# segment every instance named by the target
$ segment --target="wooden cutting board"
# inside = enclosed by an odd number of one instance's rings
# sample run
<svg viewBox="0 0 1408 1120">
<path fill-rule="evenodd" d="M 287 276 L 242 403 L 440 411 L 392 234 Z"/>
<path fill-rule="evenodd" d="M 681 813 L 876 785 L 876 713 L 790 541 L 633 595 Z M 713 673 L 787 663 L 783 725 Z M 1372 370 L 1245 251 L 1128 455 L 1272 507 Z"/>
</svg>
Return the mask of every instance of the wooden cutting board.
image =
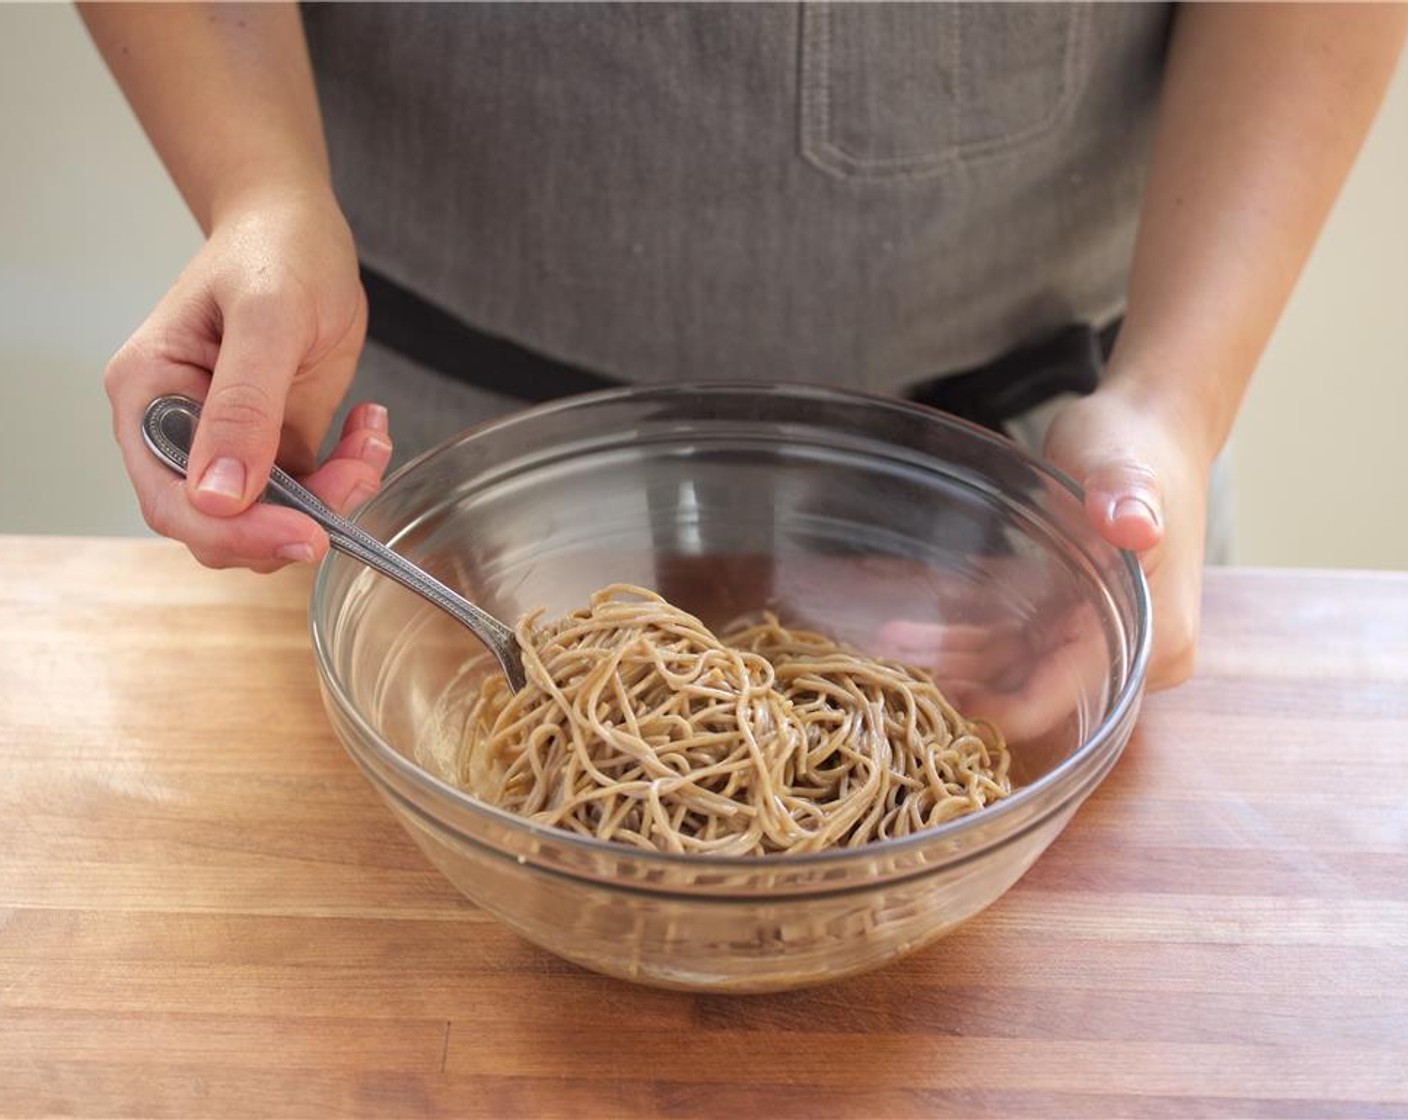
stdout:
<svg viewBox="0 0 1408 1120">
<path fill-rule="evenodd" d="M 1408 574 L 1209 571 L 1199 676 L 1180 689 L 1152 697 L 1123 761 L 1025 880 L 962 931 L 890 969 L 827 987 L 779 996 L 732 998 L 657 992 L 588 974 L 523 942 L 463 900 L 421 857 L 343 753 L 323 716 L 305 628 L 309 575 L 204 571 L 169 542 L 0 537 L 0 1115 L 203 1117 L 381 1116 L 1104 1117 L 1113 1116 L 1408 1116 Z"/>
</svg>

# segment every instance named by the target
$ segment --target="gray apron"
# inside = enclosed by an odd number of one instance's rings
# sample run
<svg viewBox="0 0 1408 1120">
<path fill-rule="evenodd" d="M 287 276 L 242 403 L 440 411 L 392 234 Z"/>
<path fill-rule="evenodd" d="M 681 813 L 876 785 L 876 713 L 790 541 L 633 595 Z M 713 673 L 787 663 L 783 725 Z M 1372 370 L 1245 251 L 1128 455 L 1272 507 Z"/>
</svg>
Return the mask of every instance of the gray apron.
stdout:
<svg viewBox="0 0 1408 1120">
<path fill-rule="evenodd" d="M 978 365 L 1072 321 L 1102 326 L 1121 314 L 1170 15 L 1164 4 L 313 4 L 303 10 L 339 195 L 367 265 L 477 328 L 547 356 L 629 382 L 754 379 L 814 382 L 894 395 L 945 371 Z M 446 379 L 372 343 L 352 395 L 388 403 L 400 460 L 475 422 L 520 407 L 515 397 Z"/>
</svg>

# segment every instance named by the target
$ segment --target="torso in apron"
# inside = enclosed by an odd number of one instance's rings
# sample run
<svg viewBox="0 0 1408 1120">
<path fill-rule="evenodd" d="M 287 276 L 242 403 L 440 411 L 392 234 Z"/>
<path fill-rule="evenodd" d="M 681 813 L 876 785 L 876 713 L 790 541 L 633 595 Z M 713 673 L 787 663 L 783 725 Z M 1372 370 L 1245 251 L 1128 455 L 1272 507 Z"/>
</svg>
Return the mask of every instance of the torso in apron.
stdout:
<svg viewBox="0 0 1408 1120">
<path fill-rule="evenodd" d="M 749 379 L 803 380 L 889 393 L 945 370 L 978 364 L 1059 323 L 1109 321 L 1122 307 L 1169 18 L 1164 5 L 969 4 L 516 4 L 311 6 L 304 11 L 340 196 L 366 262 L 482 330 L 622 380 Z"/>
</svg>

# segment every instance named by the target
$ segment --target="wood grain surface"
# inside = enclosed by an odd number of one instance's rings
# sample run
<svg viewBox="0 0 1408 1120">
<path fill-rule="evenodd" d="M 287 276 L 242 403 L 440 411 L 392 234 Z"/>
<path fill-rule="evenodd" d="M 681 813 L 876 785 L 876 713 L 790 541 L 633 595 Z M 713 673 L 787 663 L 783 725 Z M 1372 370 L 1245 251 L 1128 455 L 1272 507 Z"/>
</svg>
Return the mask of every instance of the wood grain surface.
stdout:
<svg viewBox="0 0 1408 1120">
<path fill-rule="evenodd" d="M 1210 571 L 1199 674 L 1181 689 L 1151 697 L 1126 757 L 1022 883 L 960 932 L 884 972 L 780 997 L 704 997 L 638 988 L 583 972 L 523 942 L 459 897 L 401 832 L 336 742 L 322 712 L 306 631 L 307 573 L 206 572 L 169 542 L 0 538 L 0 1115 L 200 1117 L 471 1116 L 499 1117 L 1408 1116 L 1408 574 Z"/>
</svg>

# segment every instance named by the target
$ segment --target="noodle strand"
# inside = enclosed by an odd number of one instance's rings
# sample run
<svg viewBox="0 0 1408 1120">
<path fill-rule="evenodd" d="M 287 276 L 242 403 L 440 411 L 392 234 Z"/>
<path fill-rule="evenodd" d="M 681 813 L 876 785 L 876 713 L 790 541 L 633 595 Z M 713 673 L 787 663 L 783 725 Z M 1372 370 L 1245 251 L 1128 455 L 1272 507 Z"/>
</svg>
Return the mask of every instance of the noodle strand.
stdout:
<svg viewBox="0 0 1408 1120">
<path fill-rule="evenodd" d="M 701 621 L 646 590 L 618 583 L 593 595 L 587 608 L 540 627 L 540 612 L 526 616 L 516 628 L 529 684 L 514 694 L 500 675 L 486 679 L 474 700 L 453 777 L 479 799 L 542 823 L 596 838 L 660 851 L 747 855 L 853 847 L 929 828 L 1002 799 L 1011 792 L 1008 749 L 995 727 L 961 717 L 924 672 L 897 662 L 865 656 L 816 633 L 787 629 L 773 616 L 714 635 Z"/>
</svg>

